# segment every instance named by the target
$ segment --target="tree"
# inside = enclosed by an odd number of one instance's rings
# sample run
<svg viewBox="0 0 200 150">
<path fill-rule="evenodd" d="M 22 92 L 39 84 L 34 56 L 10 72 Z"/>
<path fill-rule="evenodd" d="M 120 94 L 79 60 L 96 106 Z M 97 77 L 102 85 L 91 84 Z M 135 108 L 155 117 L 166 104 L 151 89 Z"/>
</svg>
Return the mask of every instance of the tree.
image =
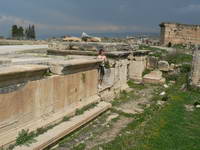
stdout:
<svg viewBox="0 0 200 150">
<path fill-rule="evenodd" d="M 28 41 L 29 39 L 29 31 L 27 27 L 25 30 L 25 37 Z"/>
<path fill-rule="evenodd" d="M 18 27 L 17 25 L 13 25 L 12 28 L 12 32 L 11 30 L 12 34 L 12 38 L 15 39 L 23 39 L 24 37 L 24 30 L 22 26 Z"/>
<path fill-rule="evenodd" d="M 23 39 L 24 37 L 24 30 L 22 26 L 21 25 L 18 29 L 18 37 L 19 39 Z"/>
<path fill-rule="evenodd" d="M 25 33 L 26 39 L 30 40 L 34 40 L 36 38 L 35 31 L 35 26 L 33 25 L 31 26 L 30 24 L 28 28 L 26 28 Z"/>
<path fill-rule="evenodd" d="M 35 27 L 36 26 L 32 25 L 31 30 L 31 38 L 35 40 L 36 36 L 35 31 Z"/>
<path fill-rule="evenodd" d="M 17 25 L 13 25 L 12 28 L 12 32 L 11 30 L 12 34 L 12 38 L 15 39 L 17 38 L 18 33 L 18 29 Z"/>
</svg>

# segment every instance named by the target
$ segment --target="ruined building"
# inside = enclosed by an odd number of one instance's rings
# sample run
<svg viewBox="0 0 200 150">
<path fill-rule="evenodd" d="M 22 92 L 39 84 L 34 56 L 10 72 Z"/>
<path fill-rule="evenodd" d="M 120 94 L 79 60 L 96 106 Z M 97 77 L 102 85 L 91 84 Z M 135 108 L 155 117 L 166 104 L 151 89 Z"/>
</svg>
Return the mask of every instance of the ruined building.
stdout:
<svg viewBox="0 0 200 150">
<path fill-rule="evenodd" d="M 11 144 L 14 144 L 16 139 L 21 131 L 26 130 L 37 132 L 39 129 L 53 126 L 62 121 L 64 128 L 55 127 L 56 132 L 52 131 L 52 136 L 45 137 L 45 142 L 42 140 L 37 140 L 32 146 L 34 147 L 16 147 L 16 150 L 23 150 L 41 149 L 50 144 L 81 126 L 90 121 L 112 106 L 107 102 L 113 99 L 121 93 L 119 92 L 126 90 L 128 87 L 127 80 L 132 79 L 138 82 L 143 82 L 142 74 L 147 66 L 147 58 L 150 51 L 146 50 L 136 51 L 130 50 L 127 44 L 122 43 L 82 42 L 59 42 L 55 43 L 50 43 L 48 48 L 40 49 L 40 53 L 32 51 L 39 47 L 29 46 L 31 53 L 11 53 L 9 47 L 9 53 L 0 53 L 0 147 L 7 147 Z M 99 65 L 103 61 L 97 59 L 98 52 L 97 49 L 102 47 L 106 49 L 106 55 L 109 61 L 109 65 L 105 72 L 106 72 L 101 86 L 99 86 Z M 95 104 L 97 108 L 83 116 L 75 115 L 77 111 L 91 104 Z M 70 121 L 63 122 L 63 117 L 78 117 L 78 119 L 71 124 Z"/>
<path fill-rule="evenodd" d="M 200 25 L 189 25 L 185 24 L 173 23 L 164 22 L 160 24 L 161 29 L 160 40 L 161 45 L 166 45 L 183 44 L 187 44 L 191 45 L 200 44 Z"/>
</svg>

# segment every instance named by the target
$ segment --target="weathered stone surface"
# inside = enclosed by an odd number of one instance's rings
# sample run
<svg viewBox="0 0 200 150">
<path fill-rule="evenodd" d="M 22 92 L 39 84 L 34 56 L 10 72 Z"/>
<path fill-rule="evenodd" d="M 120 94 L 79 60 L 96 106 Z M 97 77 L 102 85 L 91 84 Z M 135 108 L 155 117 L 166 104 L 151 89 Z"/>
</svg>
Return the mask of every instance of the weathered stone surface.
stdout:
<svg viewBox="0 0 200 150">
<path fill-rule="evenodd" d="M 112 88 L 111 93 L 112 92 L 113 92 L 112 90 L 117 90 L 115 89 L 124 90 L 128 88 L 127 82 L 128 80 L 128 66 L 129 62 L 125 59 L 120 60 L 116 61 L 117 60 L 110 60 L 110 59 L 108 60 L 115 64 L 112 65 L 115 67 L 107 69 L 106 68 L 106 73 L 103 80 L 101 91 L 105 90 L 106 89 Z"/>
<path fill-rule="evenodd" d="M 48 64 L 46 63 L 52 59 L 50 58 L 39 57 L 36 57 L 32 58 L 12 58 L 12 64 L 9 65 L 26 65 L 24 64 L 29 65 L 27 64 L 31 65 L 35 64 L 39 65 L 44 64 L 44 65 Z"/>
<path fill-rule="evenodd" d="M 69 48 L 72 50 L 78 50 L 81 49 L 77 46 L 70 46 Z"/>
<path fill-rule="evenodd" d="M 48 63 L 50 66 L 50 70 L 52 73 L 61 75 L 62 74 L 70 74 L 74 73 L 88 70 L 92 69 L 96 69 L 98 68 L 100 63 L 102 62 L 101 60 L 93 59 L 73 59 L 75 60 L 71 59 L 73 60 L 63 61 L 51 61 Z"/>
<path fill-rule="evenodd" d="M 128 70 L 129 60 L 127 59 L 130 54 L 130 51 L 107 51 L 108 58 L 111 66 L 108 70 L 104 80 L 105 86 L 102 91 L 98 89 L 99 79 L 98 66 L 101 61 L 90 57 L 84 53 L 83 56 L 77 56 L 73 55 L 73 58 L 79 57 L 76 59 L 71 59 L 71 55 L 67 58 L 68 54 L 61 56 L 48 56 L 42 57 L 43 53 L 40 57 L 35 57 L 31 56 L 27 58 L 18 56 L 14 58 L 11 55 L 12 63 L 34 63 L 38 61 L 47 65 L 43 68 L 39 68 L 40 65 L 36 65 L 38 68 L 33 65 L 27 65 L 30 67 L 26 67 L 22 65 L 18 67 L 14 66 L 10 66 L 13 69 L 5 68 L 0 69 L 0 84 L 4 85 L 0 89 L 0 146 L 8 143 L 14 141 L 19 132 L 23 129 L 29 129 L 32 131 L 56 122 L 61 120 L 65 116 L 74 114 L 75 110 L 83 107 L 84 106 L 100 100 L 110 100 L 120 93 L 119 92 L 128 88 L 127 82 L 128 80 Z M 90 50 L 85 53 L 97 54 L 97 52 Z M 134 58 L 138 61 L 144 61 L 140 58 Z M 48 74 L 50 69 L 54 74 Z M 80 53 L 82 51 L 74 50 L 75 51 Z M 4 81 L 8 81 L 8 84 Z M 139 57 L 141 57 L 138 52 Z M 94 48 L 90 45 L 91 48 Z"/>
<path fill-rule="evenodd" d="M 153 56 L 149 56 L 147 60 L 147 68 L 152 69 L 156 69 L 158 67 L 158 63 L 159 59 L 157 57 Z"/>
<path fill-rule="evenodd" d="M 87 51 L 75 50 L 47 50 L 48 55 L 56 55 L 60 56 L 75 55 L 80 55 L 93 56 L 97 56 L 98 54 L 98 52 L 91 51 Z"/>
<path fill-rule="evenodd" d="M 103 81 L 102 89 L 103 87 L 103 89 L 108 87 L 112 87 L 116 81 L 115 80 L 115 68 L 108 68 L 110 69 L 105 69 L 105 75 Z"/>
<path fill-rule="evenodd" d="M 146 67 L 146 57 L 142 56 L 144 57 L 135 57 L 135 60 L 130 61 L 129 68 L 129 78 L 136 81 L 141 82 L 142 80 L 142 75 Z"/>
<path fill-rule="evenodd" d="M 200 50 L 196 49 L 194 52 L 193 57 L 192 67 L 191 82 L 192 85 L 200 87 L 200 67 L 199 69 L 200 65 Z"/>
<path fill-rule="evenodd" d="M 145 83 L 160 84 L 166 83 L 165 82 L 165 78 L 162 77 L 162 72 L 157 70 L 156 71 L 152 71 L 152 72 L 148 74 L 143 77 L 143 82 Z"/>
<path fill-rule="evenodd" d="M 14 149 L 15 150 L 39 150 L 44 149 L 58 140 L 74 131 L 82 126 L 86 123 L 90 121 L 110 108 L 111 108 L 111 104 L 106 102 L 100 102 L 96 107 L 92 109 L 85 112 L 82 115 L 76 116 L 70 119 L 70 121 L 64 122 L 52 129 L 36 138 L 36 142 L 28 146 L 19 146 Z"/>
<path fill-rule="evenodd" d="M 0 58 L 0 65 L 10 64 L 12 62 L 11 59 L 5 58 Z"/>
<path fill-rule="evenodd" d="M 159 61 L 158 64 L 158 68 L 160 71 L 164 71 L 168 72 L 170 69 L 169 63 L 166 61 Z"/>
<path fill-rule="evenodd" d="M 171 23 L 165 22 L 160 24 L 161 30 L 161 41 L 160 41 L 162 45 L 170 45 L 171 42 L 171 45 L 176 44 L 200 44 L 200 25 L 190 25 L 175 23 Z"/>
<path fill-rule="evenodd" d="M 61 56 L 74 55 L 80 55 L 93 56 L 97 56 L 98 54 L 98 52 L 96 51 L 88 51 L 72 50 L 49 50 L 47 51 L 49 55 L 57 55 Z M 131 53 L 132 52 L 122 51 L 113 51 L 111 52 L 105 52 L 105 54 L 107 57 L 114 58 L 127 58 Z"/>
<path fill-rule="evenodd" d="M 175 64 L 172 63 L 170 66 L 170 71 L 174 71 L 176 67 Z"/>
<path fill-rule="evenodd" d="M 35 130 L 39 128 L 55 122 L 65 116 L 74 113 L 76 109 L 89 104 L 92 102 L 96 102 L 100 98 L 97 96 L 98 74 L 97 68 L 83 72 L 80 72 L 68 75 L 60 76 L 54 76 L 41 80 L 31 81 L 18 90 L 10 93 L 0 94 L 0 146 L 8 143 L 14 141 L 19 132 L 23 129 L 30 129 L 30 131 Z"/>
<path fill-rule="evenodd" d="M 4 67 L 0 68 L 0 87 L 2 87 L 14 84 L 25 82 L 31 80 L 41 79 L 47 71 L 49 67 L 48 66 L 38 65 L 15 65 L 17 66 Z"/>
<path fill-rule="evenodd" d="M 49 44 L 49 49 L 62 50 L 69 50 L 70 46 L 76 46 L 80 48 L 81 50 L 85 50 L 87 51 L 89 50 L 88 47 L 95 47 L 97 50 L 102 48 L 103 49 L 106 51 L 122 51 L 126 50 L 124 51 L 132 50 L 132 49 L 129 44 L 123 43 L 111 43 L 95 42 L 57 42 Z"/>
</svg>

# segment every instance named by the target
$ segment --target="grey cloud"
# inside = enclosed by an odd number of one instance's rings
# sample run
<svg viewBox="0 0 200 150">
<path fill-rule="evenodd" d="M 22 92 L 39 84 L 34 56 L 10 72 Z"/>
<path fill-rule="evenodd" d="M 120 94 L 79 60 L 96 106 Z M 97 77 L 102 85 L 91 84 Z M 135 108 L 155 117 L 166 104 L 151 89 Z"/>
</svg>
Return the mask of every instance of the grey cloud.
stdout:
<svg viewBox="0 0 200 150">
<path fill-rule="evenodd" d="M 179 11 L 181 13 L 192 13 L 196 12 L 196 13 L 200 12 L 200 4 L 188 4 L 190 5 L 180 8 Z"/>
</svg>

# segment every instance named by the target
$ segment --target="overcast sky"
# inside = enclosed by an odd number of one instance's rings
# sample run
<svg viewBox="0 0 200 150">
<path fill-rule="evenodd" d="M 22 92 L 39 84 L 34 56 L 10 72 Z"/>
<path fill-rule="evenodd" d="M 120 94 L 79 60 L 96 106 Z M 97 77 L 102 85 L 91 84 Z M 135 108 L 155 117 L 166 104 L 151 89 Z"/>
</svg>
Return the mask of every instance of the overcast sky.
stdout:
<svg viewBox="0 0 200 150">
<path fill-rule="evenodd" d="M 71 33 L 80 33 L 84 31 L 90 33 L 121 32 L 159 32 L 158 24 L 163 21 L 186 23 L 191 24 L 200 24 L 200 0 L 0 0 L 0 35 L 9 35 L 10 31 L 9 30 L 12 24 L 26 26 L 29 24 L 35 24 L 38 36 L 47 35 L 59 35 Z"/>
</svg>

